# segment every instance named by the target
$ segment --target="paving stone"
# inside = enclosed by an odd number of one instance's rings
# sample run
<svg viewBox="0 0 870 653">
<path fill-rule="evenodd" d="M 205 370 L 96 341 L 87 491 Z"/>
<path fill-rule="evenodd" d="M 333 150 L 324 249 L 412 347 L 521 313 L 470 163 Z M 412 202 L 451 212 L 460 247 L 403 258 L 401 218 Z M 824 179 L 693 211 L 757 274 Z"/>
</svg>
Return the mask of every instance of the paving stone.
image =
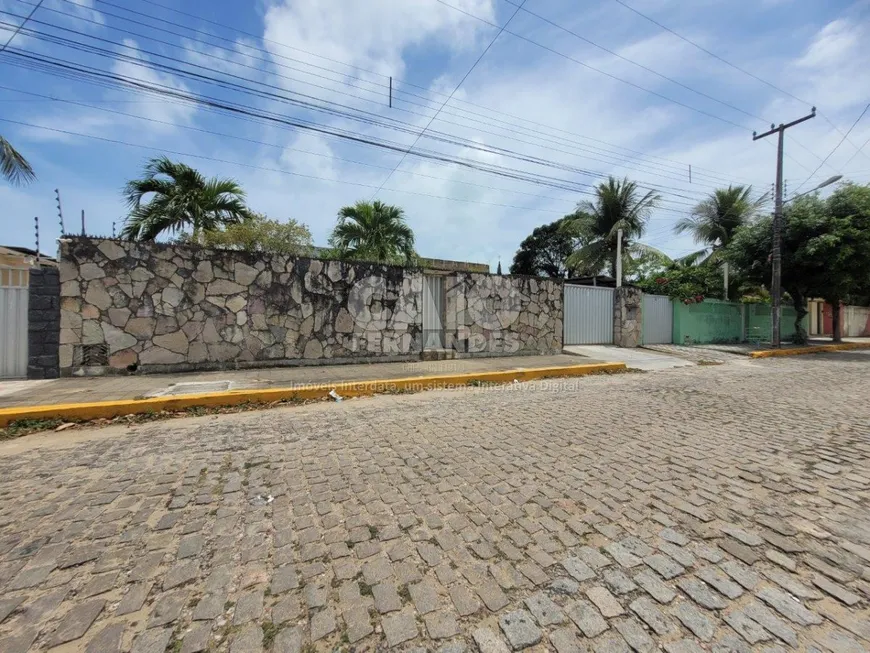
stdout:
<svg viewBox="0 0 870 653">
<path fill-rule="evenodd" d="M 847 633 L 839 631 L 833 631 L 831 632 L 823 632 L 814 634 L 814 640 L 826 650 L 841 653 L 866 653 L 867 649 L 853 637 Z"/>
<path fill-rule="evenodd" d="M 733 610 L 723 616 L 724 621 L 736 631 L 749 645 L 754 645 L 760 642 L 769 640 L 771 637 L 766 630 L 740 610 Z"/>
<path fill-rule="evenodd" d="M 402 608 L 402 603 L 396 589 L 395 582 L 386 581 L 372 587 L 375 608 L 382 614 L 398 610 Z"/>
<path fill-rule="evenodd" d="M 697 637 L 703 641 L 708 642 L 712 639 L 714 632 L 714 625 L 709 619 L 690 603 L 686 601 L 681 601 L 673 606 L 671 610 L 672 614 L 689 630 Z"/>
<path fill-rule="evenodd" d="M 419 583 L 410 585 L 408 589 L 412 598 L 415 607 L 420 614 L 424 614 L 438 609 L 438 595 L 433 582 L 429 579 L 425 579 Z"/>
<path fill-rule="evenodd" d="M 603 615 L 608 618 L 618 616 L 624 613 L 624 610 L 619 602 L 606 588 L 599 586 L 595 586 L 585 590 L 586 595 L 596 606 Z"/>
<path fill-rule="evenodd" d="M 499 625 L 512 649 L 515 650 L 520 650 L 536 644 L 542 640 L 542 632 L 535 624 L 534 620 L 531 614 L 524 610 L 517 610 L 502 615 L 499 619 Z"/>
<path fill-rule="evenodd" d="M 178 563 L 171 568 L 167 572 L 163 582 L 163 589 L 168 590 L 191 581 L 199 577 L 199 563 L 196 561 L 187 561 Z"/>
<path fill-rule="evenodd" d="M 727 608 L 727 604 L 719 595 L 714 592 L 704 583 L 693 577 L 681 578 L 677 583 L 678 587 L 687 594 L 697 603 L 703 607 L 711 610 Z"/>
<path fill-rule="evenodd" d="M 822 618 L 815 613 L 808 610 L 781 591 L 770 587 L 765 587 L 756 592 L 757 596 L 775 610 L 788 619 L 794 622 L 804 626 L 814 625 L 822 622 Z"/>
<path fill-rule="evenodd" d="M 229 649 L 230 653 L 263 653 L 262 638 L 262 630 L 258 625 L 250 623 L 246 625 L 237 633 L 232 637 Z"/>
<path fill-rule="evenodd" d="M 197 534 L 193 534 L 182 538 L 179 547 L 177 554 L 177 558 L 180 559 L 198 556 L 202 550 L 204 539 L 202 535 Z"/>
<path fill-rule="evenodd" d="M 732 539 L 725 537 L 717 545 L 726 552 L 750 566 L 757 562 L 761 558 L 751 548 Z"/>
<path fill-rule="evenodd" d="M 294 594 L 290 594 L 282 598 L 271 607 L 271 621 L 276 624 L 280 624 L 285 622 L 298 620 L 303 614 L 303 609 L 300 597 Z"/>
<path fill-rule="evenodd" d="M 654 554 L 644 558 L 643 562 L 661 575 L 664 579 L 672 579 L 684 573 L 685 569 L 680 565 L 670 558 L 662 554 Z"/>
<path fill-rule="evenodd" d="M 374 585 L 388 578 L 393 575 L 393 568 L 389 561 L 384 557 L 378 555 L 377 557 L 367 560 L 362 567 L 364 578 L 369 585 Z"/>
<path fill-rule="evenodd" d="M 787 553 L 798 553 L 804 551 L 804 548 L 797 539 L 790 537 L 785 537 L 767 530 L 763 530 L 761 534 L 764 539 L 772 545 L 781 550 Z"/>
<path fill-rule="evenodd" d="M 593 638 L 608 629 L 608 625 L 598 610 L 590 603 L 582 599 L 578 599 L 565 606 L 567 615 L 588 638 Z"/>
<path fill-rule="evenodd" d="M 206 622 L 195 622 L 187 631 L 183 633 L 183 637 L 181 649 L 181 653 L 199 653 L 208 649 L 211 632 L 211 624 Z"/>
<path fill-rule="evenodd" d="M 647 633 L 639 621 L 633 617 L 626 617 L 613 620 L 612 624 L 630 647 L 639 653 L 648 653 L 657 649 L 656 643 Z"/>
<path fill-rule="evenodd" d="M 723 572 L 719 568 L 713 567 L 706 567 L 695 572 L 697 576 L 729 599 L 735 599 L 739 597 L 743 594 L 743 590 L 739 584 L 735 583 Z"/>
<path fill-rule="evenodd" d="M 356 606 L 342 613 L 347 626 L 346 632 L 349 643 L 354 644 L 374 632 L 374 628 L 371 622 L 369 612 L 367 608 L 363 606 Z"/>
<path fill-rule="evenodd" d="M 531 581 L 533 585 L 541 585 L 549 581 L 549 577 L 547 575 L 538 565 L 533 562 L 526 562 L 517 564 L 517 570 L 526 578 Z"/>
<path fill-rule="evenodd" d="M 602 577 L 605 583 L 612 592 L 620 595 L 629 593 L 637 589 L 637 585 L 621 571 L 617 569 L 607 569 L 602 572 Z"/>
<path fill-rule="evenodd" d="M 660 580 L 655 574 L 648 570 L 643 570 L 634 576 L 634 581 L 655 599 L 660 603 L 666 604 L 671 602 L 677 596 L 671 587 Z"/>
<path fill-rule="evenodd" d="M 549 641 L 557 653 L 584 653 L 588 651 L 588 647 L 583 641 L 583 643 L 576 637 L 574 629 L 570 627 L 564 627 L 549 633 Z"/>
<path fill-rule="evenodd" d="M 317 641 L 335 631 L 336 625 L 334 613 L 331 607 L 326 607 L 317 612 L 311 617 L 310 626 L 310 632 L 312 641 Z"/>
<path fill-rule="evenodd" d="M 743 610 L 748 617 L 762 626 L 768 631 L 794 648 L 798 646 L 798 640 L 795 631 L 791 628 L 783 621 L 777 617 L 767 608 L 757 601 L 751 601 L 744 605 Z"/>
<path fill-rule="evenodd" d="M 615 632 L 608 632 L 597 639 L 592 645 L 594 653 L 630 653 L 631 650 L 621 635 Z"/>
<path fill-rule="evenodd" d="M 845 604 L 849 606 L 853 606 L 860 602 L 861 598 L 844 587 L 833 582 L 822 576 L 815 575 L 812 579 L 813 584 L 821 590 Z"/>
<path fill-rule="evenodd" d="M 750 591 L 754 590 L 760 581 L 759 575 L 743 564 L 736 561 L 724 561 L 718 566 L 729 576 L 745 589 Z"/>
<path fill-rule="evenodd" d="M 389 646 L 395 646 L 401 643 L 417 637 L 418 631 L 415 618 L 412 612 L 406 609 L 398 613 L 388 615 L 383 618 L 381 623 Z"/>
<path fill-rule="evenodd" d="M 576 594 L 579 590 L 579 584 L 575 581 L 569 578 L 561 577 L 552 581 L 548 587 L 549 590 L 555 593 L 570 596 Z"/>
<path fill-rule="evenodd" d="M 642 596 L 629 603 L 629 608 L 645 623 L 656 633 L 661 636 L 667 635 L 674 631 L 674 624 L 661 612 L 653 601 L 646 597 Z"/>
<path fill-rule="evenodd" d="M 235 605 L 233 616 L 233 625 L 237 626 L 260 619 L 263 613 L 263 594 L 262 590 L 253 590 L 242 593 L 238 598 Z"/>
<path fill-rule="evenodd" d="M 507 597 L 495 581 L 487 577 L 479 584 L 473 587 L 484 604 L 490 611 L 497 612 L 506 606 L 509 602 Z"/>
<path fill-rule="evenodd" d="M 759 546 L 764 544 L 764 540 L 756 534 L 747 532 L 732 524 L 726 524 L 719 527 L 723 532 L 744 544 L 748 546 Z"/>
<path fill-rule="evenodd" d="M 792 572 L 796 571 L 797 567 L 797 563 L 791 558 L 777 551 L 768 549 L 765 553 L 768 560 Z"/>
<path fill-rule="evenodd" d="M 670 528 L 666 528 L 659 532 L 659 536 L 664 540 L 680 546 L 685 546 L 689 544 L 690 540 L 680 533 Z"/>
<path fill-rule="evenodd" d="M 184 591 L 177 591 L 163 594 L 155 603 L 148 622 L 148 628 L 170 624 L 176 620 L 180 615 L 188 600 L 188 593 Z"/>
<path fill-rule="evenodd" d="M 89 642 L 84 653 L 120 653 L 121 649 L 122 637 L 124 632 L 125 624 L 121 623 L 115 623 L 105 627 L 96 634 Z"/>
<path fill-rule="evenodd" d="M 132 646 L 131 653 L 164 653 L 169 643 L 172 633 L 171 628 L 153 628 L 144 631 L 137 636 L 134 641 Z"/>
<path fill-rule="evenodd" d="M 304 590 L 304 598 L 309 608 L 320 608 L 326 605 L 328 599 L 329 589 L 323 584 L 314 583 L 305 585 Z"/>
<path fill-rule="evenodd" d="M 18 596 L 14 597 L 8 597 L 0 599 L 0 624 L 12 613 L 13 613 L 24 600 L 24 596 Z"/>
<path fill-rule="evenodd" d="M 472 636 L 479 649 L 480 653 L 509 653 L 510 650 L 503 640 L 494 632 L 488 628 L 479 628 L 472 632 Z"/>
<path fill-rule="evenodd" d="M 56 567 L 55 563 L 40 567 L 32 568 L 22 570 L 8 585 L 8 590 L 19 590 L 37 586 L 44 582 Z"/>
<path fill-rule="evenodd" d="M 725 630 L 721 636 L 712 644 L 711 650 L 715 653 L 752 653 L 750 648 L 743 639 L 729 630 Z"/>
<path fill-rule="evenodd" d="M 452 612 L 442 611 L 436 611 L 425 615 L 424 620 L 429 637 L 436 639 L 446 639 L 454 636 L 459 633 L 459 628 L 455 617 Z"/>
<path fill-rule="evenodd" d="M 596 570 L 601 569 L 613 563 L 597 549 L 588 546 L 584 546 L 576 549 L 576 555 L 590 567 Z"/>
<path fill-rule="evenodd" d="M 200 599 L 193 611 L 192 616 L 193 620 L 211 620 L 216 619 L 224 613 L 224 605 L 226 601 L 225 594 L 207 594 Z"/>
<path fill-rule="evenodd" d="M 51 637 L 51 646 L 57 646 L 78 639 L 83 636 L 102 611 L 106 603 L 105 599 L 95 599 L 79 603 L 71 608 L 63 618 Z"/>
<path fill-rule="evenodd" d="M 643 564 L 643 560 L 634 553 L 626 546 L 624 542 L 615 542 L 607 545 L 605 549 L 616 561 L 621 566 L 627 568 L 635 567 Z"/>
<path fill-rule="evenodd" d="M 696 560 L 694 556 L 689 549 L 683 548 L 668 542 L 661 542 L 659 545 L 659 550 L 682 565 L 687 567 L 694 565 Z"/>
<path fill-rule="evenodd" d="M 672 642 L 666 642 L 663 644 L 664 648 L 667 653 L 705 653 L 704 649 L 694 641 L 689 639 L 683 639 Z"/>
<path fill-rule="evenodd" d="M 559 606 L 550 599 L 547 595 L 542 592 L 536 592 L 523 601 L 536 620 L 539 625 L 544 626 L 563 624 L 567 621 Z"/>
<path fill-rule="evenodd" d="M 786 573 L 777 569 L 764 569 L 762 572 L 764 576 L 784 589 L 791 594 L 799 598 L 814 599 L 818 599 L 823 596 L 820 592 L 800 582 L 797 576 L 792 574 Z"/>
<path fill-rule="evenodd" d="M 287 627 L 280 630 L 276 636 L 273 644 L 272 653 L 301 653 L 304 640 L 302 629 L 298 627 Z"/>
<path fill-rule="evenodd" d="M 562 561 L 562 565 L 567 572 L 575 579 L 581 582 L 595 577 L 594 571 L 583 561 L 576 557 L 569 557 Z"/>
</svg>

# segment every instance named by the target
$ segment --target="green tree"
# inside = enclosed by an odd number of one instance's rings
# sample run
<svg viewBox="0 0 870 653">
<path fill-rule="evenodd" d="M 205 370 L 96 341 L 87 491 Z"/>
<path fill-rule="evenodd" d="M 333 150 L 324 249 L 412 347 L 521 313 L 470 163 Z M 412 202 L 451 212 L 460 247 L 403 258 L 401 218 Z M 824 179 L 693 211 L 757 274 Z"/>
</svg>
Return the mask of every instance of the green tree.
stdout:
<svg viewBox="0 0 870 653">
<path fill-rule="evenodd" d="M 618 180 L 610 176 L 607 182 L 600 183 L 596 188 L 596 197 L 594 201 L 586 201 L 579 203 L 575 212 L 564 219 L 563 228 L 566 234 L 578 240 L 582 245 L 569 256 L 566 263 L 569 267 L 587 274 L 597 274 L 605 270 L 612 276 L 616 277 L 617 241 L 619 228 L 623 230 L 623 253 L 625 268 L 630 271 L 632 265 L 649 256 L 661 256 L 660 252 L 638 241 L 644 232 L 652 210 L 657 206 L 660 196 L 653 191 L 642 194 L 637 184 L 626 179 Z"/>
<path fill-rule="evenodd" d="M 4 138 L 0 135 L 0 175 L 15 186 L 35 180 L 36 176 L 32 168 L 25 158 Z"/>
<path fill-rule="evenodd" d="M 537 227 L 522 241 L 510 267 L 510 273 L 558 278 L 565 277 L 569 272 L 566 261 L 576 247 L 576 239 L 561 228 L 567 218 L 563 218 L 553 222 Z"/>
<path fill-rule="evenodd" d="M 376 200 L 372 202 L 360 201 L 352 206 L 346 206 L 340 209 L 336 225 L 329 239 L 330 246 L 334 248 L 339 257 L 388 263 L 411 263 L 415 258 L 415 238 L 402 209 Z"/>
<path fill-rule="evenodd" d="M 819 296 L 832 305 L 834 313 L 834 341 L 841 340 L 839 307 L 841 302 L 865 291 L 870 279 L 870 262 L 866 254 L 870 249 L 870 187 L 848 183 L 842 185 L 825 200 L 815 195 L 803 197 L 786 206 L 783 217 L 782 258 L 782 287 L 790 296 L 796 311 L 796 332 L 802 341 L 807 335 L 799 324 L 806 314 L 806 299 Z M 770 283 L 772 242 L 771 217 L 736 230 L 725 256 L 756 282 L 766 284 Z"/>
<path fill-rule="evenodd" d="M 758 215 L 768 198 L 766 194 L 755 200 L 751 199 L 751 186 L 730 186 L 726 189 L 716 189 L 709 196 L 694 207 L 690 216 L 679 219 L 673 230 L 679 234 L 689 232 L 697 243 L 705 245 L 704 249 L 697 253 L 699 261 L 707 258 L 718 259 L 718 251 L 729 244 L 736 230 L 743 225 L 751 223 Z"/>
<path fill-rule="evenodd" d="M 237 223 L 250 218 L 252 214 L 245 204 L 245 193 L 236 181 L 230 179 L 206 178 L 196 170 L 182 163 L 174 162 L 166 157 L 158 157 L 150 160 L 144 167 L 144 178 L 129 181 L 124 188 L 124 193 L 130 212 L 122 232 L 122 237 L 133 240 L 152 240 L 165 231 L 174 233 L 188 228 L 192 230 L 193 240 L 198 242 L 202 231 L 214 231 L 226 225 Z"/>
<path fill-rule="evenodd" d="M 249 220 L 227 225 L 224 229 L 202 231 L 201 241 L 204 245 L 217 248 L 236 249 L 248 252 L 263 252 L 287 254 L 297 256 L 310 253 L 313 247 L 312 234 L 307 226 L 291 219 L 284 223 L 269 219 L 264 215 L 254 212 Z"/>
</svg>

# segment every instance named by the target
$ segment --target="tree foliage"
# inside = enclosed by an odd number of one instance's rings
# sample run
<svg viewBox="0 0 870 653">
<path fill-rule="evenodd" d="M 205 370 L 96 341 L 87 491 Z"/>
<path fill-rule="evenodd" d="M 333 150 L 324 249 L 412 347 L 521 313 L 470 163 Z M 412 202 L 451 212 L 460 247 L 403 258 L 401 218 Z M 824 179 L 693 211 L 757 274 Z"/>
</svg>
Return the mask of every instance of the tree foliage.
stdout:
<svg viewBox="0 0 870 653">
<path fill-rule="evenodd" d="M 122 237 L 133 240 L 152 240 L 164 232 L 174 233 L 191 228 L 195 242 L 202 231 L 216 231 L 223 227 L 249 219 L 253 215 L 245 203 L 245 193 L 236 181 L 230 179 L 206 178 L 196 170 L 182 163 L 174 162 L 164 156 L 152 159 L 144 166 L 144 178 L 130 181 L 125 186 L 124 193 L 130 212 L 122 232 Z"/>
<path fill-rule="evenodd" d="M 269 219 L 264 215 L 255 212 L 250 218 L 241 222 L 228 225 L 223 229 L 203 231 L 200 239 L 202 244 L 210 247 L 239 250 L 251 253 L 258 252 L 278 253 L 299 256 L 309 254 L 314 246 L 312 236 L 308 227 L 292 219 L 284 223 Z"/>
<path fill-rule="evenodd" d="M 643 195 L 637 184 L 626 179 L 620 181 L 610 176 L 607 182 L 600 183 L 595 189 L 595 201 L 586 201 L 579 203 L 575 212 L 564 219 L 562 228 L 566 234 L 577 240 L 581 244 L 567 259 L 566 264 L 578 272 L 593 275 L 605 270 L 612 276 L 616 277 L 617 242 L 619 229 L 623 231 L 623 258 L 627 268 L 644 257 L 661 256 L 661 252 L 639 242 L 644 232 L 652 210 L 657 206 L 660 196 L 652 190 Z"/>
<path fill-rule="evenodd" d="M 339 212 L 337 223 L 329 239 L 330 245 L 341 258 L 345 258 L 395 264 L 407 264 L 413 262 L 416 257 L 414 248 L 415 242 L 413 231 L 407 223 L 403 210 L 399 207 L 388 205 L 377 200 L 373 202 L 359 201 L 355 205 L 343 207 Z"/>
<path fill-rule="evenodd" d="M 724 295 L 724 288 L 722 272 L 718 266 L 706 265 L 684 265 L 674 261 L 672 265 L 658 273 L 649 275 L 634 283 L 644 291 L 651 294 L 666 295 L 675 300 L 687 303 L 693 303 L 702 301 L 706 298 L 722 299 Z"/>
<path fill-rule="evenodd" d="M 36 177 L 32 168 L 25 158 L 4 138 L 0 135 L 0 175 L 15 186 L 33 181 Z"/>
<path fill-rule="evenodd" d="M 694 207 L 690 216 L 679 219 L 673 230 L 679 234 L 688 232 L 697 243 L 705 245 L 704 249 L 697 253 L 700 258 L 712 257 L 718 259 L 718 251 L 729 244 L 736 230 L 742 226 L 751 223 L 758 215 L 760 209 L 768 200 L 767 193 L 754 201 L 751 197 L 752 186 L 730 186 L 714 190 L 709 196 Z"/>
<path fill-rule="evenodd" d="M 531 234 L 522 241 L 510 267 L 510 273 L 558 278 L 565 277 L 569 272 L 566 261 L 576 247 L 577 240 L 562 228 L 564 223 L 570 216 L 547 224 L 534 228 Z"/>
<path fill-rule="evenodd" d="M 839 304 L 854 295 L 864 293 L 870 286 L 870 262 L 866 253 L 870 250 L 870 187 L 848 183 L 842 185 L 825 200 L 815 195 L 803 197 L 786 206 L 783 217 L 781 286 L 791 297 L 797 314 L 796 332 L 801 340 L 807 337 L 799 322 L 806 316 L 806 299 L 819 296 L 832 305 L 835 316 L 835 339 L 839 339 Z M 748 277 L 759 283 L 769 285 L 771 277 L 772 227 L 770 218 L 765 218 L 736 230 L 725 256 Z"/>
</svg>

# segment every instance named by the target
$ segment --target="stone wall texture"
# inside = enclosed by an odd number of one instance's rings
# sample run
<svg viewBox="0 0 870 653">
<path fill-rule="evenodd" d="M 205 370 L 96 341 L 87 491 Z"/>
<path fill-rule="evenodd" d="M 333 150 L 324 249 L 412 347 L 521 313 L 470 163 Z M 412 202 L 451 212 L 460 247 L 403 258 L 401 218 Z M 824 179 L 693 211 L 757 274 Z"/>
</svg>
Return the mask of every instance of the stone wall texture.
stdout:
<svg viewBox="0 0 870 653">
<path fill-rule="evenodd" d="M 282 365 L 359 362 L 365 360 L 413 360 L 422 353 L 423 279 L 422 271 L 391 266 L 259 254 L 172 245 L 74 237 L 61 240 L 59 263 L 61 289 L 60 367 L 62 375 L 126 371 L 159 372 Z M 557 281 L 453 271 L 445 276 L 445 341 L 460 355 L 486 355 L 560 352 L 562 339 L 562 285 Z"/>
<path fill-rule="evenodd" d="M 30 269 L 29 276 L 28 333 L 28 363 L 27 378 L 32 379 L 41 379 L 58 378 L 59 371 L 60 300 L 60 288 L 58 271 L 55 267 L 44 266 Z"/>
<path fill-rule="evenodd" d="M 482 354 L 497 355 L 559 353 L 562 347 L 563 287 L 561 280 L 521 276 L 506 276 L 472 273 L 457 273 L 447 277 L 446 292 L 446 324 L 447 344 L 461 354 Z"/>
<path fill-rule="evenodd" d="M 642 314 L 643 292 L 638 288 L 627 286 L 623 286 L 615 289 L 614 296 L 614 323 L 613 330 L 614 344 L 620 347 L 633 348 L 640 346 L 642 342 Z"/>
</svg>

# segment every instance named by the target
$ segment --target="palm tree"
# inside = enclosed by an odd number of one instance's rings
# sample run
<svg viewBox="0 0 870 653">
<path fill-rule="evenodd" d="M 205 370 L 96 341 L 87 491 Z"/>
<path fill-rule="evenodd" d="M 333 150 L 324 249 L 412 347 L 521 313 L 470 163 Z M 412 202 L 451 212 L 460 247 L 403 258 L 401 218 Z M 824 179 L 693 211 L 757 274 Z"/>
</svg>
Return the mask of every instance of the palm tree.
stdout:
<svg viewBox="0 0 870 653">
<path fill-rule="evenodd" d="M 196 170 L 182 163 L 173 162 L 165 156 L 149 160 L 144 169 L 144 179 L 130 180 L 125 186 L 124 193 L 130 212 L 122 232 L 122 237 L 134 240 L 152 240 L 165 231 L 175 232 L 191 227 L 194 242 L 204 230 L 215 230 L 225 225 L 237 223 L 251 218 L 252 214 L 244 203 L 245 194 L 237 182 L 231 179 L 206 178 Z M 147 203 L 142 203 L 145 195 L 153 195 Z"/>
<path fill-rule="evenodd" d="M 4 138 L 0 135 L 0 175 L 14 185 L 25 183 L 32 181 L 36 178 L 35 174 L 31 166 L 21 154 Z"/>
<path fill-rule="evenodd" d="M 588 274 L 597 274 L 606 269 L 615 278 L 616 270 L 618 230 L 622 229 L 624 262 L 636 262 L 640 259 L 663 256 L 658 250 L 638 242 L 645 230 L 650 214 L 661 198 L 656 192 L 650 191 L 641 196 L 641 190 L 636 183 L 625 179 L 621 181 L 610 176 L 607 182 L 600 183 L 595 190 L 596 197 L 594 201 L 586 201 L 579 203 L 574 214 L 565 217 L 563 229 L 584 243 L 567 258 L 566 263 L 569 268 L 581 270 Z"/>
<path fill-rule="evenodd" d="M 699 262 L 704 260 L 713 261 L 719 258 L 719 250 L 729 244 L 737 228 L 750 222 L 758 215 L 760 208 L 769 200 L 766 193 L 754 201 L 750 198 L 752 186 L 730 186 L 726 189 L 722 188 L 714 190 L 709 196 L 694 207 L 690 216 L 683 218 L 676 223 L 674 230 L 677 234 L 689 232 L 697 243 L 705 244 L 705 248 L 695 254 Z"/>
<path fill-rule="evenodd" d="M 353 206 L 345 206 L 339 210 L 337 223 L 330 237 L 330 243 L 342 257 L 383 262 L 411 262 L 415 256 L 414 247 L 415 241 L 412 229 L 408 226 L 402 209 L 376 200 L 373 202 L 359 201 Z"/>
</svg>

